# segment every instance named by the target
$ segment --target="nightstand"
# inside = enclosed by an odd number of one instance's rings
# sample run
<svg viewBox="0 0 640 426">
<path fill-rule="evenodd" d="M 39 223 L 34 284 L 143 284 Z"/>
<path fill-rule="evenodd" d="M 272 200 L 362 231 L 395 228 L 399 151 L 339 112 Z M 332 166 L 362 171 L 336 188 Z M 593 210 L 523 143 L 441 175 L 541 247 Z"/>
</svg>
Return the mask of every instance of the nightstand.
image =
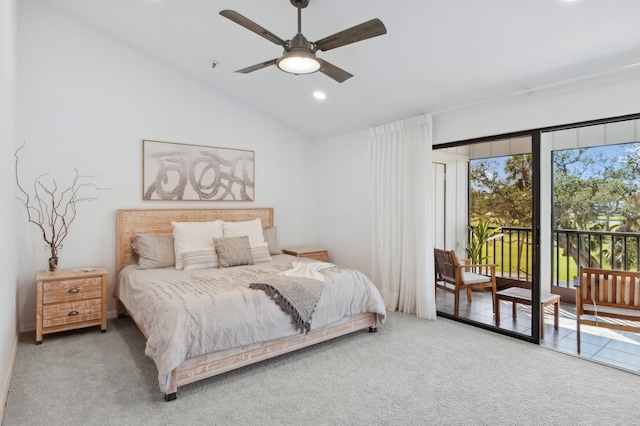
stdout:
<svg viewBox="0 0 640 426">
<path fill-rule="evenodd" d="M 303 257 L 313 259 L 318 261 L 329 262 L 328 250 L 312 247 L 298 247 L 294 248 L 284 249 L 283 248 L 282 253 L 292 255 L 298 257 Z"/>
<path fill-rule="evenodd" d="M 41 343 L 44 334 L 100 325 L 102 333 L 106 332 L 107 287 L 108 283 L 106 270 L 101 267 L 94 267 L 52 271 L 38 272 L 36 276 L 37 288 L 36 335 L 36 345 Z"/>
</svg>

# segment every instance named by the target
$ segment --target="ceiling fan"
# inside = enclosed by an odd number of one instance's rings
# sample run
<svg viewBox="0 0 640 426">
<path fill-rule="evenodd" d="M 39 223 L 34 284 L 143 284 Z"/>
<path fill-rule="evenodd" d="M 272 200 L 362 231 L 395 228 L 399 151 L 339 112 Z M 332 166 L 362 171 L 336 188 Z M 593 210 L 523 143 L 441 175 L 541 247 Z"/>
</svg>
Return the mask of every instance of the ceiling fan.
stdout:
<svg viewBox="0 0 640 426">
<path fill-rule="evenodd" d="M 373 19 L 324 38 L 315 42 L 309 42 L 302 33 L 301 26 L 302 9 L 309 5 L 310 0 L 289 0 L 298 10 L 298 33 L 290 40 L 284 40 L 235 11 L 231 10 L 221 10 L 221 15 L 274 43 L 283 47 L 285 51 L 281 57 L 238 70 L 237 72 L 246 74 L 273 65 L 286 72 L 294 74 L 308 74 L 319 71 L 340 83 L 354 76 L 342 69 L 316 56 L 317 51 L 326 51 L 381 35 L 386 34 L 386 29 L 383 23 L 378 19 Z"/>
</svg>

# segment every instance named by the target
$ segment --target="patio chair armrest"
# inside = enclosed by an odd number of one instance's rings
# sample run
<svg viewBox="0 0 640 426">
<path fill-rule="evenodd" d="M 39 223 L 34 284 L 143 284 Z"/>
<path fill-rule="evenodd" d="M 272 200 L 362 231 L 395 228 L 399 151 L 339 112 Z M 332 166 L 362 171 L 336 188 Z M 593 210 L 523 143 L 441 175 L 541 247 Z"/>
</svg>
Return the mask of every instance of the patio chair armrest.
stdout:
<svg viewBox="0 0 640 426">
<path fill-rule="evenodd" d="M 489 264 L 477 263 L 479 264 L 472 263 L 472 259 L 466 258 L 464 259 L 458 259 L 459 263 L 460 263 L 459 267 L 464 267 L 481 266 L 485 266 L 489 267 L 494 266 L 499 266 L 496 264 Z"/>
<path fill-rule="evenodd" d="M 465 265 L 465 267 L 487 267 L 494 268 L 498 266 L 497 264 L 468 264 L 470 265 Z"/>
<path fill-rule="evenodd" d="M 496 277 L 496 264 L 470 264 L 466 265 L 460 265 L 456 268 L 461 271 L 471 272 L 475 272 L 484 275 L 492 277 Z"/>
<path fill-rule="evenodd" d="M 474 272 L 494 278 L 496 275 L 496 270 L 497 264 L 468 264 L 461 267 L 470 272 Z"/>
</svg>

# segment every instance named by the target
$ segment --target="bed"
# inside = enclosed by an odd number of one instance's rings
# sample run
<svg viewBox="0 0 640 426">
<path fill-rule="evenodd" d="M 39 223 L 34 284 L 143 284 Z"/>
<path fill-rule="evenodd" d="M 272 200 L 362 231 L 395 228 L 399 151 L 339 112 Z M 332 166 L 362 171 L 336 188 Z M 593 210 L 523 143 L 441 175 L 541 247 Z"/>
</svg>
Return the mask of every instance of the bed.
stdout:
<svg viewBox="0 0 640 426">
<path fill-rule="evenodd" d="M 385 312 L 384 303 L 375 287 L 364 274 L 356 270 L 324 265 L 321 278 L 325 283 L 307 330 L 301 330 L 265 291 L 250 288 L 253 282 L 285 274 L 292 269 L 292 265 L 315 266 L 313 261 L 283 254 L 273 254 L 270 260 L 250 265 L 190 270 L 179 270 L 174 267 L 143 268 L 136 263 L 131 238 L 136 235 L 173 233 L 172 222 L 206 222 L 217 221 L 244 223 L 258 219 L 263 228 L 274 229 L 273 208 L 244 208 L 238 209 L 117 210 L 117 277 L 114 295 L 117 300 L 119 317 L 129 314 L 147 340 L 146 352 L 158 366 L 158 381 L 166 401 L 176 400 L 178 387 L 217 375 L 347 334 L 364 330 L 377 331 L 377 325 L 384 322 Z"/>
</svg>

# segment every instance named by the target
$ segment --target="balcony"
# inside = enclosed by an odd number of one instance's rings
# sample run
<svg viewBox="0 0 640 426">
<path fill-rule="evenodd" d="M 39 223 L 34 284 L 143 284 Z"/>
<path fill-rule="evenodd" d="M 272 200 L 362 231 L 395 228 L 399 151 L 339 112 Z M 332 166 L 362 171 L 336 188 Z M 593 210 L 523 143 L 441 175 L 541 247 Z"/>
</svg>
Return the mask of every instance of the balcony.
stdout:
<svg viewBox="0 0 640 426">
<path fill-rule="evenodd" d="M 636 373 L 640 373 L 640 334 L 587 326 L 581 326 L 581 352 L 580 357 L 620 368 Z M 553 308 L 547 307 L 544 314 L 545 330 L 545 338 L 540 341 L 541 346 L 571 355 L 578 356 L 576 349 L 576 340 L 575 305 L 561 301 L 560 308 L 559 330 L 555 330 L 553 324 Z M 466 318 L 486 324 L 495 325 L 490 292 L 477 292 L 473 292 L 473 304 L 467 304 L 464 292 L 461 297 L 460 316 Z M 530 335 L 532 319 L 530 306 L 517 305 L 517 321 L 511 317 L 511 303 L 501 301 L 500 311 L 501 315 L 500 328 Z M 453 294 L 438 289 L 436 302 L 439 310 L 453 312 Z"/>
<path fill-rule="evenodd" d="M 615 269 L 636 270 L 640 260 L 640 234 L 611 232 L 564 230 L 553 230 L 554 249 L 553 253 L 555 265 L 552 269 L 553 276 L 546 280 L 551 292 L 561 296 L 559 331 L 553 328 L 553 307 L 547 307 L 544 314 L 545 337 L 541 342 L 542 346 L 577 356 L 576 346 L 575 301 L 574 279 L 578 274 L 577 258 L 585 266 Z M 530 228 L 502 227 L 500 237 L 488 242 L 483 253 L 487 263 L 494 263 L 498 265 L 496 269 L 498 286 L 504 288 L 514 286 L 531 288 L 532 245 L 533 241 Z M 640 373 L 640 334 L 594 327 L 583 326 L 581 357 Z M 461 296 L 460 317 L 495 326 L 490 292 L 475 291 L 473 295 L 473 303 L 468 305 L 464 291 Z M 510 302 L 500 301 L 500 328 L 531 336 L 531 306 L 517 305 L 517 320 L 512 319 Z M 439 311 L 453 313 L 453 294 L 439 290 L 436 294 L 436 303 Z"/>
</svg>

